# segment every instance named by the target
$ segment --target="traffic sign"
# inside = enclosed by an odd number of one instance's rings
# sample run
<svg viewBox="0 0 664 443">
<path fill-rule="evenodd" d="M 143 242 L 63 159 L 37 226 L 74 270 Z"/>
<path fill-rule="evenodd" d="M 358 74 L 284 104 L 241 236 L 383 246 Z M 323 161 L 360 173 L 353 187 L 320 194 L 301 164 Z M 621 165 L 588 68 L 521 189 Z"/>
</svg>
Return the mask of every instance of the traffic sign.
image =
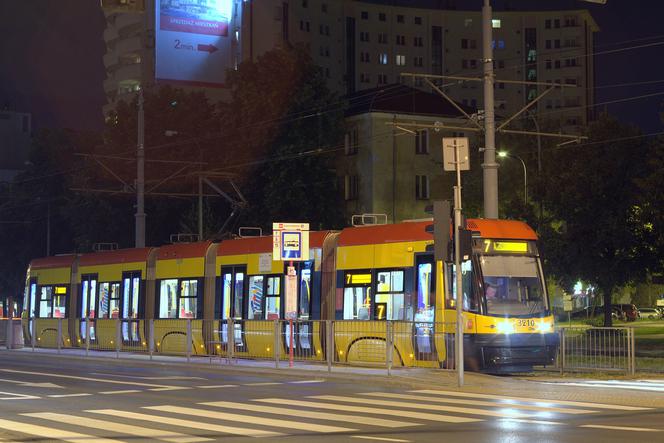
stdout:
<svg viewBox="0 0 664 443">
<path fill-rule="evenodd" d="M 273 260 L 292 261 L 305 261 L 309 260 L 309 223 L 273 223 Z"/>
</svg>

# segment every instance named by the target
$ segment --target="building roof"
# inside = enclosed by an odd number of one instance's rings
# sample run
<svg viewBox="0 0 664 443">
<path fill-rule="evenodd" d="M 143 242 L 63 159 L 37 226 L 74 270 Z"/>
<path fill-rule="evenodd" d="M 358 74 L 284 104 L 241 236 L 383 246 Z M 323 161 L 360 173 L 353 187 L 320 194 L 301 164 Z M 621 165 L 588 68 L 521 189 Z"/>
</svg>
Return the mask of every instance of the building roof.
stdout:
<svg viewBox="0 0 664 443">
<path fill-rule="evenodd" d="M 405 114 L 437 116 L 451 118 L 458 118 L 464 116 L 452 104 L 439 95 L 430 93 L 401 84 L 391 84 L 375 88 L 362 90 L 347 96 L 349 107 L 345 116 L 349 116 L 373 112 L 380 112 Z M 475 113 L 475 109 L 459 104 L 460 107 L 470 114 Z"/>
</svg>

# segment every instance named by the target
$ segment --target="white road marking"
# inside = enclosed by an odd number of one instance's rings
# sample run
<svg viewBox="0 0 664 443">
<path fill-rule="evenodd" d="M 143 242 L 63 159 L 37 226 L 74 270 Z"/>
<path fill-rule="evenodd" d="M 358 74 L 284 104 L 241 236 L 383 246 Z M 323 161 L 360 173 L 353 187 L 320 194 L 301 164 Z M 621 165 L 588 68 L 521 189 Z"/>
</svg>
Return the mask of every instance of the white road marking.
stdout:
<svg viewBox="0 0 664 443">
<path fill-rule="evenodd" d="M 326 381 L 324 380 L 304 380 L 300 381 L 296 381 L 288 382 L 290 384 L 307 384 L 322 383 Z"/>
<path fill-rule="evenodd" d="M 382 409 L 374 407 L 366 407 L 320 402 L 275 398 L 256 399 L 256 401 L 273 404 L 293 406 L 298 406 L 322 409 L 371 414 L 395 416 L 402 418 L 407 418 L 420 419 L 432 421 L 458 423 L 476 422 L 484 420 L 474 418 L 409 411 L 405 411 L 386 409 Z"/>
<path fill-rule="evenodd" d="M 364 436 L 356 435 L 354 436 L 349 437 L 352 438 L 361 439 L 376 440 L 381 441 L 396 442 L 409 443 L 412 441 L 408 440 L 399 439 L 382 437 L 368 436 Z"/>
<path fill-rule="evenodd" d="M 656 392 L 664 392 L 664 386 L 660 387 L 656 385 L 652 386 L 631 384 L 620 384 L 604 382 L 554 382 L 546 384 L 572 386 L 586 387 L 597 388 L 602 388 L 623 389 Z"/>
<path fill-rule="evenodd" d="M 429 411 L 437 411 L 486 416 L 505 418 L 530 418 L 535 416 L 517 411 L 511 408 L 506 408 L 502 411 L 497 411 L 442 405 L 437 405 L 417 403 L 374 399 L 369 400 L 361 398 L 350 397 L 329 395 L 321 395 L 309 397 L 316 399 L 342 402 L 366 404 L 398 408 L 423 409 Z"/>
<path fill-rule="evenodd" d="M 117 417 L 151 422 L 209 431 L 214 432 L 238 435 L 242 436 L 261 437 L 271 437 L 282 436 L 283 434 L 275 432 L 252 429 L 248 428 L 218 425 L 188 420 L 138 413 L 108 409 L 101 410 L 90 410 L 84 411 L 89 413 L 102 414 Z"/>
<path fill-rule="evenodd" d="M 123 440 L 101 438 L 90 435 L 61 430 L 55 428 L 35 425 L 2 419 L 0 419 L 0 427 L 8 430 L 36 436 L 49 440 L 57 439 L 74 443 L 117 443 Z"/>
<path fill-rule="evenodd" d="M 205 385 L 201 386 L 195 386 L 198 388 L 202 389 L 206 389 L 225 388 L 238 387 L 238 385 Z"/>
<path fill-rule="evenodd" d="M 255 383 L 247 383 L 242 385 L 245 386 L 263 386 L 276 385 L 280 385 L 284 383 L 280 382 L 257 382 Z"/>
<path fill-rule="evenodd" d="M 135 379 L 152 380 L 208 380 L 204 377 L 186 376 L 160 376 L 156 377 L 140 376 L 136 376 L 116 374 L 106 373 L 100 373 L 94 372 L 90 375 L 96 375 L 118 377 Z"/>
<path fill-rule="evenodd" d="M 495 407 L 519 409 L 562 413 L 571 414 L 585 414 L 597 412 L 592 410 L 562 408 L 534 405 L 527 405 L 504 403 L 466 399 L 456 399 L 432 397 L 426 397 L 414 395 L 387 393 L 383 392 L 374 392 L 370 393 L 359 394 L 375 397 L 380 397 L 432 402 L 469 405 Z"/>
<path fill-rule="evenodd" d="M 35 399 L 39 399 L 42 397 L 37 396 L 22 394 L 17 393 L 5 392 L 0 391 L 0 395 L 6 395 L 11 397 L 0 397 L 0 400 L 24 400 Z"/>
<path fill-rule="evenodd" d="M 446 396 L 470 398 L 486 398 L 502 400 L 513 400 L 527 402 L 543 403 L 547 405 L 564 405 L 584 407 L 589 407 L 602 409 L 621 410 L 629 411 L 648 410 L 653 408 L 643 407 L 629 406 L 595 403 L 559 400 L 522 397 L 517 397 L 488 394 L 475 393 L 451 391 L 437 390 L 415 390 L 409 392 Z"/>
<path fill-rule="evenodd" d="M 5 372 L 44 376 L 50 378 L 60 378 L 96 382 L 100 383 L 117 384 L 143 387 L 166 388 L 172 387 L 172 386 L 126 381 L 121 381 L 106 379 L 94 378 L 60 374 L 47 373 L 6 369 L 0 369 L 0 371 Z"/>
<path fill-rule="evenodd" d="M 42 413 L 25 413 L 20 415 L 31 417 L 79 426 L 97 429 L 108 429 L 118 433 L 155 440 L 177 443 L 191 443 L 207 441 L 211 441 L 211 439 L 158 429 L 147 428 L 138 426 L 124 424 L 113 420 L 113 422 L 95 419 L 82 416 L 74 416 L 67 414 L 63 414 L 44 412 Z"/>
<path fill-rule="evenodd" d="M 46 397 L 55 398 L 60 398 L 77 397 L 90 396 L 93 394 L 87 393 L 75 393 L 71 394 L 63 394 L 49 395 Z"/>
<path fill-rule="evenodd" d="M 167 386 L 169 387 L 153 388 L 147 389 L 150 391 L 166 391 L 183 390 L 192 389 L 192 387 L 184 386 Z"/>
<path fill-rule="evenodd" d="M 521 419 L 511 418 L 507 418 L 505 419 L 500 419 L 500 421 L 509 422 L 530 423 L 534 424 L 555 425 L 561 425 L 564 423 L 559 422 L 540 420 Z"/>
<path fill-rule="evenodd" d="M 143 391 L 137 390 L 118 390 L 116 391 L 106 391 L 98 392 L 98 394 L 109 395 L 119 394 L 138 393 Z"/>
<path fill-rule="evenodd" d="M 18 380 L 4 379 L 0 379 L 0 382 L 3 382 L 17 384 L 23 386 L 29 387 L 48 388 L 65 389 L 61 386 L 53 383 L 45 382 L 47 383 L 35 383 L 26 381 Z"/>
<path fill-rule="evenodd" d="M 631 427 L 618 426 L 602 425 L 581 425 L 578 427 L 585 428 L 594 428 L 599 429 L 618 430 L 629 431 L 642 432 L 662 432 L 662 430 L 649 428 Z"/>
<path fill-rule="evenodd" d="M 310 410 L 300 410 L 281 407 L 239 403 L 231 402 L 220 401 L 216 402 L 210 402 L 200 403 L 201 405 L 232 409 L 233 410 L 242 410 L 254 412 L 301 417 L 322 420 L 336 421 L 359 424 L 393 428 L 413 426 L 418 426 L 420 423 L 412 423 L 395 420 L 387 420 L 379 418 L 356 415 L 352 415 L 314 411 Z"/>
<path fill-rule="evenodd" d="M 280 419 L 273 419 L 256 416 L 249 416 L 242 414 L 238 414 L 175 406 L 151 406 L 143 408 L 145 409 L 199 417 L 209 418 L 217 420 L 238 421 L 244 423 L 248 423 L 274 427 L 278 427 L 324 433 L 351 432 L 358 430 L 342 427 L 316 424 Z"/>
</svg>

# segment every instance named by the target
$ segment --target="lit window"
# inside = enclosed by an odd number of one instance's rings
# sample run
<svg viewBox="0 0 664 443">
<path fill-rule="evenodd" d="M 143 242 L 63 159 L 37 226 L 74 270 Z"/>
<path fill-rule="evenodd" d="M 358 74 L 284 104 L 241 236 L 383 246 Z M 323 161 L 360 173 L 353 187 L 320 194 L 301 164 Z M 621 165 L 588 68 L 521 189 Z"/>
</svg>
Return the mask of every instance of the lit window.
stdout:
<svg viewBox="0 0 664 443">
<path fill-rule="evenodd" d="M 499 19 L 492 19 L 492 28 L 496 29 L 501 28 L 501 20 Z"/>
<path fill-rule="evenodd" d="M 406 56 L 404 55 L 396 55 L 396 65 L 399 66 L 405 66 L 406 64 Z"/>
<path fill-rule="evenodd" d="M 388 57 L 387 53 L 383 53 L 379 54 L 379 64 L 383 65 L 387 65 L 388 63 Z"/>
</svg>

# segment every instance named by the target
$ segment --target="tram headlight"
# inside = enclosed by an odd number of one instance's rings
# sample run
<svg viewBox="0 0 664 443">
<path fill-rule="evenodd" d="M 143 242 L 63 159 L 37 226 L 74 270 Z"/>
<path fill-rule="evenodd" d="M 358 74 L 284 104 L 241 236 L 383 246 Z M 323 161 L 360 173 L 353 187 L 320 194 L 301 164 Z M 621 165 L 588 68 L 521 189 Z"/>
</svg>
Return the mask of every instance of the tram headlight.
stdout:
<svg viewBox="0 0 664 443">
<path fill-rule="evenodd" d="M 514 333 L 514 326 L 512 322 L 508 320 L 500 321 L 497 325 L 497 331 L 502 334 L 510 334 Z"/>
<path fill-rule="evenodd" d="M 543 333 L 549 333 L 553 332 L 553 326 L 552 322 L 544 320 L 538 324 L 537 328 L 538 332 Z"/>
</svg>

